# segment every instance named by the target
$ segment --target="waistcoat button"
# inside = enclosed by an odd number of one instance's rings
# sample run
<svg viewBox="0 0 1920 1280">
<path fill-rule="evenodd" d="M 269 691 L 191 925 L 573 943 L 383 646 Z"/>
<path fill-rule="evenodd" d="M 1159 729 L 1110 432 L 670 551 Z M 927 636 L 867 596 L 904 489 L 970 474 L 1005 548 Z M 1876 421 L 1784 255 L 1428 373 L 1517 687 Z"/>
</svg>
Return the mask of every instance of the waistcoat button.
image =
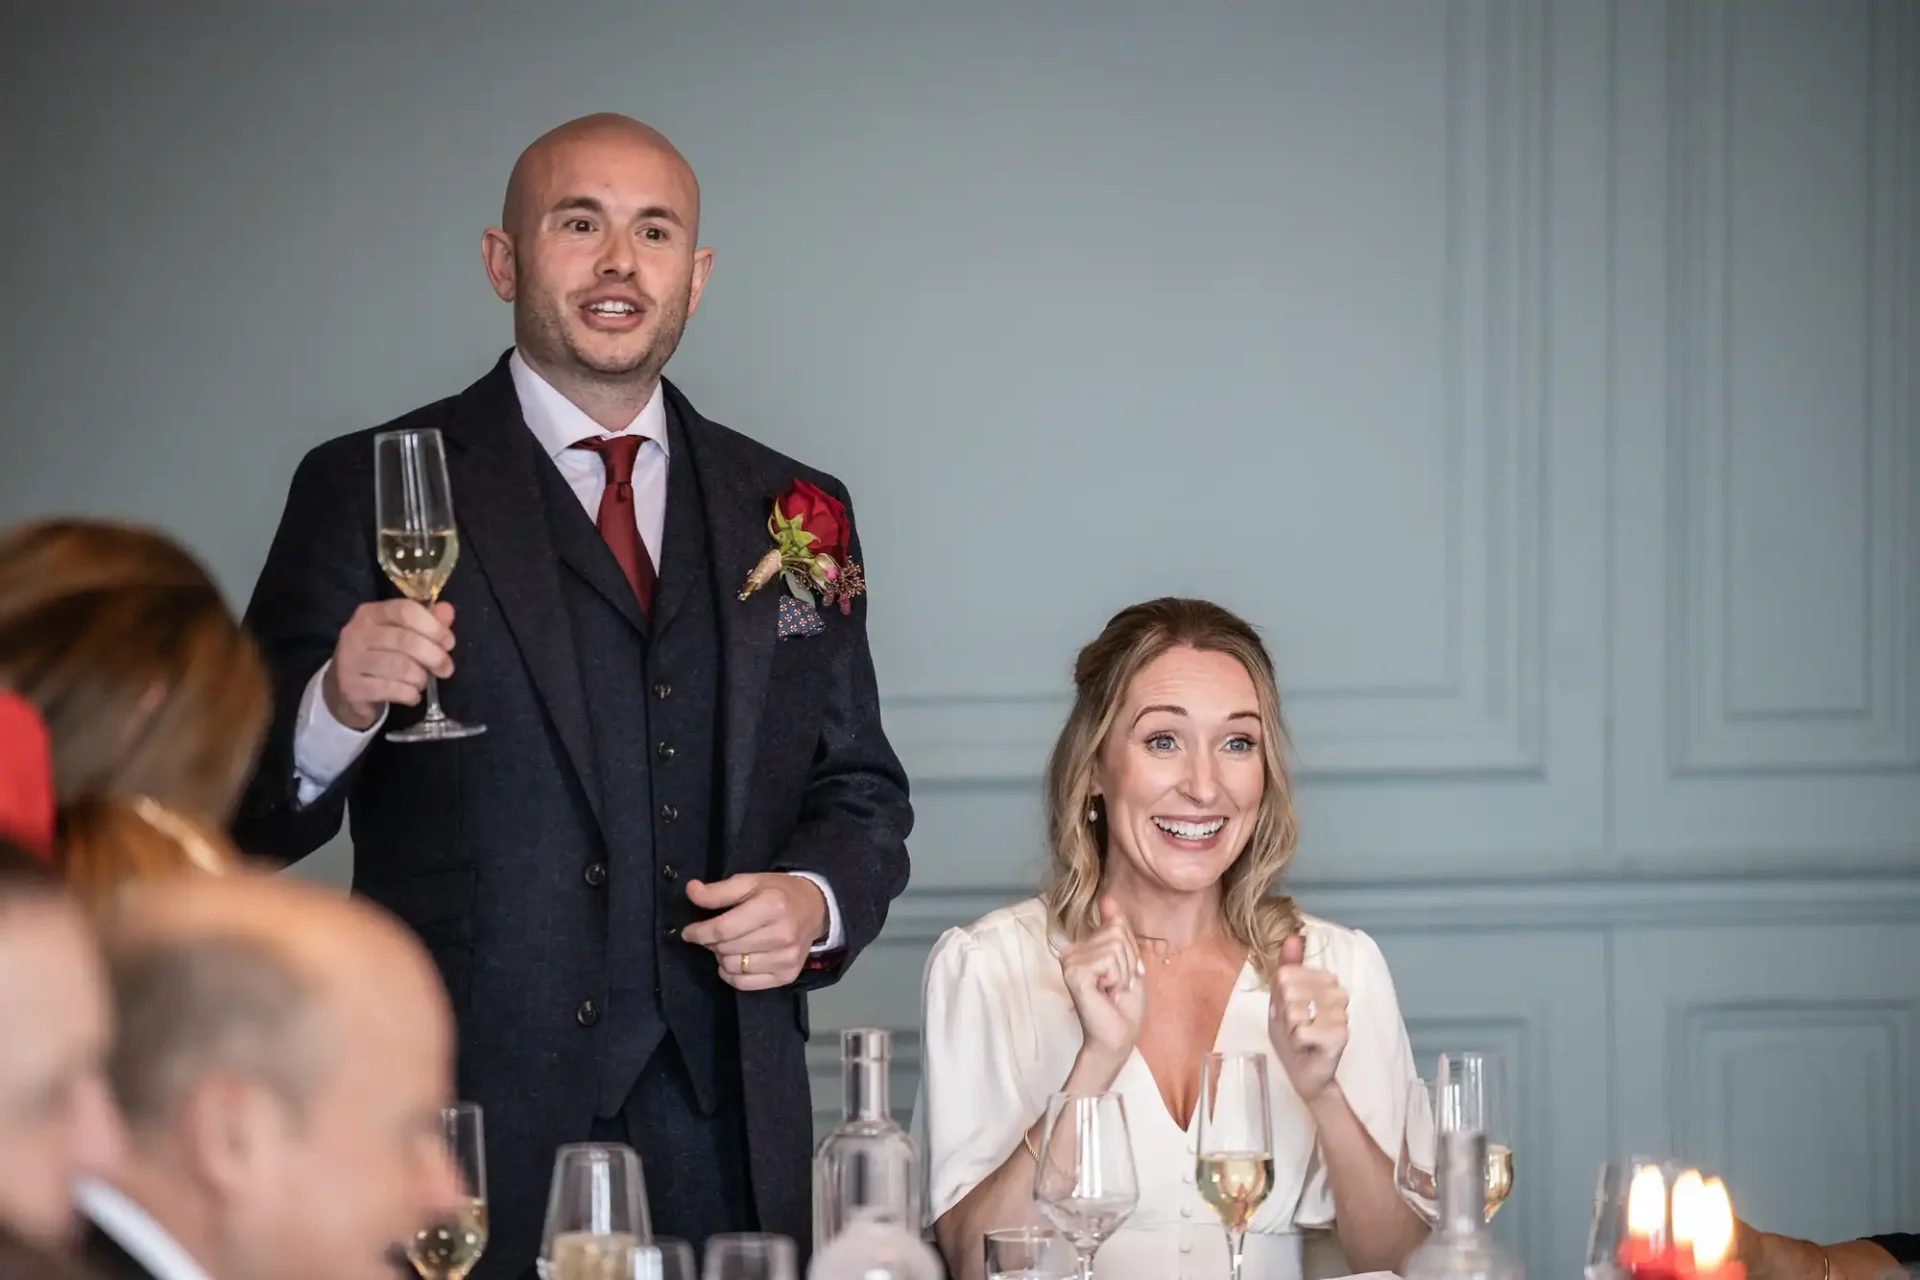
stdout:
<svg viewBox="0 0 1920 1280">
<path fill-rule="evenodd" d="M 593 1000 L 589 999 L 581 1004 L 576 1012 L 576 1020 L 582 1027 L 593 1027 L 600 1019 L 600 1010 Z"/>
</svg>

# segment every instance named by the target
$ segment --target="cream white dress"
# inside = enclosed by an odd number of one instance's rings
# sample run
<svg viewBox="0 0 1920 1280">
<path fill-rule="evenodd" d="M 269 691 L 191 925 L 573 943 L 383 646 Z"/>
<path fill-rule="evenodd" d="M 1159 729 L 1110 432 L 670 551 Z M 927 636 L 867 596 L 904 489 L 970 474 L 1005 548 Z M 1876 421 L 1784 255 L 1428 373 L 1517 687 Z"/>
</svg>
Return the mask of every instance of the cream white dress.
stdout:
<svg viewBox="0 0 1920 1280">
<path fill-rule="evenodd" d="M 937 1220 L 1010 1156 L 1066 1077 L 1083 1039 L 1058 959 L 1064 940 L 1051 933 L 1042 901 L 1036 897 L 996 911 L 973 924 L 945 932 L 930 952 L 924 979 L 922 1073 L 913 1126 L 927 1168 L 927 1223 Z M 1224 1229 L 1195 1186 L 1196 1121 L 1181 1129 L 1168 1112 L 1149 1068 L 1136 1050 L 1112 1087 L 1124 1097 L 1140 1192 L 1137 1210 L 1095 1257 L 1097 1280 L 1227 1280 L 1228 1262 Z M 1330 1230 L 1335 1210 L 1310 1116 L 1268 1041 L 1269 991 L 1250 965 L 1234 985 L 1214 1047 L 1217 1052 L 1265 1052 L 1270 1059 L 1275 1187 L 1250 1224 L 1244 1258 L 1246 1280 L 1290 1280 L 1349 1272 Z M 1416 1071 L 1385 957 L 1365 933 L 1306 916 L 1306 963 L 1335 973 L 1350 999 L 1350 1034 L 1336 1077 L 1355 1114 L 1383 1152 L 1391 1154 L 1399 1145 L 1409 1084 Z"/>
</svg>

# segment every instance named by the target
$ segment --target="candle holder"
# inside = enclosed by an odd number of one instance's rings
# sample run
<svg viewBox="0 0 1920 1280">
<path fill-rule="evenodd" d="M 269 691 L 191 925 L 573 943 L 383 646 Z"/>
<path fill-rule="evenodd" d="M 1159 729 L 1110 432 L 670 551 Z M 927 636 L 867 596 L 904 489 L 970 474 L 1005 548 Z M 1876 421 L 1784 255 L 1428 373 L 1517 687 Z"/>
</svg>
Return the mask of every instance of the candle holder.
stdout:
<svg viewBox="0 0 1920 1280">
<path fill-rule="evenodd" d="M 1730 1200 L 1723 1181 L 1676 1162 L 1634 1157 L 1609 1162 L 1602 1167 L 1596 1190 L 1586 1269 L 1587 1280 L 1745 1280 L 1745 1266 L 1733 1256 L 1735 1229 Z"/>
</svg>

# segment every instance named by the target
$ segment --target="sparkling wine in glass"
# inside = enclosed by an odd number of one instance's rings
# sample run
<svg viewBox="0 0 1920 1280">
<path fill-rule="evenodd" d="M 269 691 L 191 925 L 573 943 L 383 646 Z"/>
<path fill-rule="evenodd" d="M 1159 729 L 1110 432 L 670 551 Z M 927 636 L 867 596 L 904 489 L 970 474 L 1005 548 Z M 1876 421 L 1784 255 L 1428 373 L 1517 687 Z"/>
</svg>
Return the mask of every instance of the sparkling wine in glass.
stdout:
<svg viewBox="0 0 1920 1280">
<path fill-rule="evenodd" d="M 711 1236 L 707 1242 L 703 1280 L 797 1280 L 796 1248 L 792 1239 L 777 1234 L 755 1233 L 733 1233 Z"/>
<path fill-rule="evenodd" d="M 451 1161 L 460 1178 L 464 1197 L 458 1211 L 435 1220 L 416 1232 L 406 1251 L 408 1260 L 423 1280 L 463 1280 L 482 1256 L 488 1241 L 488 1218 L 482 1109 L 477 1103 L 457 1102 L 440 1110 L 441 1132 Z"/>
<path fill-rule="evenodd" d="M 1138 1183 L 1123 1100 L 1119 1094 L 1111 1092 L 1097 1095 L 1055 1094 L 1049 1099 L 1033 1194 L 1037 1209 L 1072 1244 L 1078 1255 L 1078 1280 L 1092 1280 L 1094 1254 L 1134 1211 L 1138 1200 Z"/>
<path fill-rule="evenodd" d="M 1480 1132 L 1486 1136 L 1486 1217 L 1489 1222 L 1511 1193 L 1515 1176 L 1512 1146 L 1512 1117 L 1505 1062 L 1498 1054 L 1487 1052 L 1441 1054 L 1437 1064 L 1434 1092 L 1438 1132 Z"/>
<path fill-rule="evenodd" d="M 652 1238 L 640 1160 L 631 1148 L 618 1144 L 585 1143 L 562 1146 L 556 1155 L 537 1271 L 542 1280 L 604 1280 L 608 1269 L 616 1265 L 619 1252 Z"/>
<path fill-rule="evenodd" d="M 1272 1126 L 1267 1057 L 1264 1053 L 1208 1053 L 1203 1059 L 1198 1103 L 1197 1182 L 1200 1193 L 1221 1218 L 1228 1237 L 1231 1280 L 1240 1280 L 1245 1231 L 1273 1185 Z"/>
<path fill-rule="evenodd" d="M 376 489 L 376 554 L 382 569 L 401 594 L 431 609 L 450 576 L 458 557 L 458 536 L 442 438 L 437 428 L 382 432 L 375 437 Z M 486 726 L 465 724 L 447 717 L 440 706 L 435 676 L 427 674 L 427 709 L 420 722 L 388 733 L 387 740 L 399 743 L 454 740 L 482 734 Z"/>
</svg>

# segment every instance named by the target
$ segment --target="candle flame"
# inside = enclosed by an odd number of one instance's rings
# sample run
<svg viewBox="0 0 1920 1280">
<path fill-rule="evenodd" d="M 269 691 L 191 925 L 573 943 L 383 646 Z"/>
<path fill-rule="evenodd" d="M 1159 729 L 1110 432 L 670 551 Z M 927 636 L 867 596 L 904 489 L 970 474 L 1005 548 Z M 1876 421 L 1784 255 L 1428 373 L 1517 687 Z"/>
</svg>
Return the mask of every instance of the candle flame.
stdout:
<svg viewBox="0 0 1920 1280">
<path fill-rule="evenodd" d="M 1627 1207 L 1627 1224 L 1630 1235 L 1651 1239 L 1665 1238 L 1667 1212 L 1665 1179 L 1657 1166 L 1647 1165 L 1634 1172 L 1629 1188 Z"/>
<path fill-rule="evenodd" d="M 1696 1170 L 1688 1169 L 1679 1174 L 1673 1185 L 1671 1199 L 1672 1236 L 1675 1244 L 1684 1249 L 1693 1243 L 1702 1224 L 1704 1187 L 1703 1179 Z"/>
<path fill-rule="evenodd" d="M 1704 1271 L 1720 1267 L 1731 1254 L 1735 1235 L 1734 1218 L 1728 1193 L 1720 1178 L 1706 1180 L 1697 1199 L 1697 1214 L 1692 1233 L 1692 1250 L 1697 1270 Z"/>
</svg>

